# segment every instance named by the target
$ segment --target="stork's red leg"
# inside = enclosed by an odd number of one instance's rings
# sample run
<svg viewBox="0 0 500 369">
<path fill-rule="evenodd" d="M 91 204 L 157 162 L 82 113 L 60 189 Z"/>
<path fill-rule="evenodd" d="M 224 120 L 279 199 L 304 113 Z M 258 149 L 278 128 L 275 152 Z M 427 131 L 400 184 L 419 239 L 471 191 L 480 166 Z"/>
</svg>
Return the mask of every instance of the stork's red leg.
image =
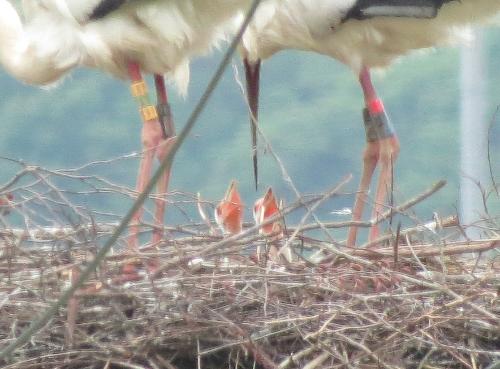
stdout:
<svg viewBox="0 0 500 369">
<path fill-rule="evenodd" d="M 140 107 L 140 111 L 143 123 L 142 132 L 142 142 L 144 150 L 144 154 L 141 160 L 136 187 L 137 192 L 142 192 L 150 178 L 151 174 L 154 157 L 161 152 L 163 154 L 164 149 L 159 149 L 159 147 L 163 147 L 166 142 L 164 130 L 157 108 L 153 105 L 150 102 L 146 84 L 142 77 L 139 65 L 134 62 L 128 62 L 128 68 L 129 76 L 132 82 L 131 89 L 133 96 L 138 100 Z M 131 227 L 128 244 L 130 250 L 137 250 L 138 246 L 138 239 L 139 225 L 143 212 L 142 208 L 134 216 L 131 222 Z M 155 221 L 163 221 L 163 216 L 156 211 Z M 165 185 L 160 185 L 161 189 L 166 190 Z M 164 204 L 161 210 L 161 214 L 164 210 Z"/>
<path fill-rule="evenodd" d="M 131 89 L 132 95 L 139 101 L 141 117 L 143 122 L 141 135 L 141 139 L 144 151 L 140 164 L 136 185 L 136 189 L 139 193 L 143 191 L 150 177 L 155 152 L 158 141 L 161 136 L 161 129 L 158 123 L 158 115 L 155 107 L 150 104 L 146 84 L 142 77 L 139 64 L 133 62 L 128 62 L 128 71 L 131 82 Z M 128 243 L 129 250 L 134 251 L 138 250 L 138 240 L 139 224 L 143 214 L 143 209 L 136 212 L 132 218 Z"/>
<path fill-rule="evenodd" d="M 378 160 L 378 144 L 368 142 L 363 155 L 363 167 L 361 179 L 355 199 L 352 215 L 352 221 L 361 221 L 363 211 L 367 198 L 367 194 Z M 347 246 L 351 247 L 355 245 L 357 236 L 358 227 L 353 226 L 349 228 L 347 242 Z"/>
<path fill-rule="evenodd" d="M 390 192 L 392 181 L 393 165 L 399 152 L 399 142 L 395 132 L 385 112 L 382 102 L 378 97 L 371 81 L 369 70 L 363 67 L 359 76 L 360 83 L 363 90 L 366 107 L 364 113 L 367 142 L 363 157 L 363 171 L 353 210 L 353 220 L 357 221 L 361 220 L 363 209 L 367 198 L 367 194 L 374 171 L 379 162 L 381 168 L 375 198 L 375 203 L 373 211 L 373 217 L 378 216 L 382 211 L 387 193 Z M 357 227 L 350 227 L 347 242 L 347 246 L 354 246 L 356 242 L 357 231 Z M 379 232 L 378 227 L 376 225 L 371 228 L 369 238 L 371 240 L 377 237 Z"/>
<path fill-rule="evenodd" d="M 157 158 L 160 162 L 168 155 L 175 140 L 176 136 L 170 107 L 168 99 L 163 75 L 155 75 L 155 82 L 157 97 L 157 107 L 163 135 L 161 142 L 156 151 Z M 156 244 L 160 242 L 163 235 L 162 229 L 163 225 L 166 202 L 165 196 L 167 191 L 170 177 L 170 167 L 163 174 L 159 181 L 157 188 L 158 197 L 155 203 L 155 229 L 153 233 L 153 244 Z"/>
<path fill-rule="evenodd" d="M 375 198 L 375 202 L 372 214 L 372 219 L 375 219 L 381 215 L 383 211 L 386 198 L 392 192 L 393 178 L 393 166 L 399 153 L 399 141 L 396 135 L 385 138 L 379 140 L 379 156 L 380 170 L 376 193 Z M 375 226 L 370 228 L 369 239 L 370 241 L 376 239 L 379 235 L 379 227 Z"/>
</svg>

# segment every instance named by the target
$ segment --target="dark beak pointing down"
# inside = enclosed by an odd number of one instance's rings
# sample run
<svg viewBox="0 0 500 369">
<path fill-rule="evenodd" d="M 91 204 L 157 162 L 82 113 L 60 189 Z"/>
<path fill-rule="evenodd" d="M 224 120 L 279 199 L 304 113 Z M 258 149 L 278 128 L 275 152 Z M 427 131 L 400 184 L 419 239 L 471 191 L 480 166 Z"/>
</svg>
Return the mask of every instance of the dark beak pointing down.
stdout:
<svg viewBox="0 0 500 369">
<path fill-rule="evenodd" d="M 257 146 L 257 133 L 258 117 L 259 97 L 260 69 L 261 61 L 251 62 L 245 58 L 243 62 L 244 62 L 246 81 L 246 85 L 250 115 L 250 119 L 252 142 L 252 149 L 253 163 L 255 187 L 257 191 L 258 181 L 258 169 Z"/>
</svg>

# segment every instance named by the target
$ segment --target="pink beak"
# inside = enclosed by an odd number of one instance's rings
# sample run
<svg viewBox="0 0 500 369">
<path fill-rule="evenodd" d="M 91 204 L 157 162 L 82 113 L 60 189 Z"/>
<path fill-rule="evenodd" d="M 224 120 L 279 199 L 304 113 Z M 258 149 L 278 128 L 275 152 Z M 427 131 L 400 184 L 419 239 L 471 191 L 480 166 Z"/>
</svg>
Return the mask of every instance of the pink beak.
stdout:
<svg viewBox="0 0 500 369">
<path fill-rule="evenodd" d="M 237 234 L 241 232 L 243 219 L 243 204 L 239 193 L 237 189 L 237 183 L 233 180 L 230 184 L 223 199 L 215 208 L 215 218 L 217 223 L 224 233 L 229 234 Z"/>
<path fill-rule="evenodd" d="M 257 225 L 261 224 L 280 213 L 280 211 L 277 200 L 273 193 L 272 188 L 269 188 L 263 198 L 257 200 L 254 205 L 254 219 Z M 283 228 L 282 219 L 277 220 L 261 227 L 259 232 L 264 235 L 269 236 L 267 235 L 279 234 L 280 239 L 283 235 Z"/>
</svg>

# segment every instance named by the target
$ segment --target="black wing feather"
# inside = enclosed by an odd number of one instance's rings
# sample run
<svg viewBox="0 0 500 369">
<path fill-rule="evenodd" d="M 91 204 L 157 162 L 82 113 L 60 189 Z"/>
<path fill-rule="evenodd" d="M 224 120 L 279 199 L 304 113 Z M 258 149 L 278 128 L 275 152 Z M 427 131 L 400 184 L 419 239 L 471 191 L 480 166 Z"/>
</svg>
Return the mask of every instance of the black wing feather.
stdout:
<svg viewBox="0 0 500 369">
<path fill-rule="evenodd" d="M 104 17 L 121 7 L 122 5 L 128 1 L 129 0 L 102 0 L 92 12 L 89 17 L 89 20 L 96 20 Z"/>
<path fill-rule="evenodd" d="M 413 18 L 434 18 L 443 4 L 455 0 L 358 0 L 354 6 L 350 9 L 343 21 L 350 19 L 356 19 L 360 20 L 380 16 L 406 17 Z"/>
</svg>

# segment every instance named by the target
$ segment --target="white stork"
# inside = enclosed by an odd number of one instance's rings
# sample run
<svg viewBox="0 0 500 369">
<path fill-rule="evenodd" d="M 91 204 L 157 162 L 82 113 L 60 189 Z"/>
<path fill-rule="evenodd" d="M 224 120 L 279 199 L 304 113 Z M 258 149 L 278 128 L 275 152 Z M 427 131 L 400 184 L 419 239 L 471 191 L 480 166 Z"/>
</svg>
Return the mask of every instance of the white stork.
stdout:
<svg viewBox="0 0 500 369">
<path fill-rule="evenodd" d="M 399 141 L 383 107 L 382 100 L 378 97 L 371 81 L 370 68 L 387 66 L 395 59 L 414 50 L 449 44 L 458 43 L 466 36 L 469 25 L 485 20 L 500 12 L 500 0 L 369 0 L 274 0 L 261 5 L 243 38 L 241 45 L 247 80 L 247 92 L 251 113 L 257 123 L 260 65 L 262 60 L 270 57 L 277 52 L 286 49 L 296 49 L 315 52 L 332 57 L 350 67 L 358 76 L 364 94 L 365 106 L 363 111 L 367 140 L 363 158 L 363 171 L 353 210 L 353 220 L 360 220 L 368 189 L 376 166 L 380 162 L 380 175 L 375 196 L 374 217 L 381 212 L 387 192 L 392 180 L 392 166 L 399 152 Z M 254 174 L 257 186 L 256 125 L 252 123 L 252 134 L 254 158 Z M 356 241 L 357 227 L 350 227 L 347 246 L 353 246 Z M 370 230 L 370 239 L 377 238 L 379 228 L 375 226 Z"/>
<path fill-rule="evenodd" d="M 24 25 L 16 10 L 8 0 L 0 0 L 0 62 L 5 70 L 16 78 L 26 83 L 38 85 L 52 84 L 78 65 L 101 69 L 119 78 L 130 80 L 132 93 L 139 103 L 141 116 L 143 121 L 142 142 L 145 152 L 140 165 L 136 189 L 140 192 L 145 188 L 155 156 L 161 161 L 167 154 L 176 136 L 171 118 L 163 76 L 167 74 L 176 82 L 181 93 L 185 93 L 189 77 L 189 60 L 191 56 L 205 53 L 220 39 L 225 37 L 221 27 L 249 5 L 250 0 L 152 0 L 146 1 L 122 0 L 23 0 Z M 141 72 L 154 74 L 158 101 L 156 105 L 151 102 Z M 137 248 L 137 225 L 142 215 L 142 210 L 134 217 L 129 239 L 129 249 Z M 156 203 L 155 222 L 158 226 L 163 224 L 165 202 L 159 199 Z M 170 173 L 166 173 L 160 182 L 157 189 L 160 194 L 166 193 Z M 155 227 L 153 243 L 159 242 L 162 236 L 161 227 Z"/>
</svg>

